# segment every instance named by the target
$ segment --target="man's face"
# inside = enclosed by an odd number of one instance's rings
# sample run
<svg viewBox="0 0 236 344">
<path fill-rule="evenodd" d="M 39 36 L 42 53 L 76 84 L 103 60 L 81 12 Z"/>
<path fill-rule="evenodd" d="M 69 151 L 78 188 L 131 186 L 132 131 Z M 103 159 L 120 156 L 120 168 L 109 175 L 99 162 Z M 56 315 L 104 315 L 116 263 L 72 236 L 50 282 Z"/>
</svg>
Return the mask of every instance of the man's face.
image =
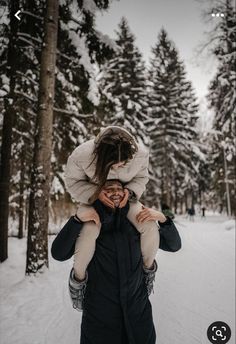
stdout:
<svg viewBox="0 0 236 344">
<path fill-rule="evenodd" d="M 107 197 L 114 203 L 115 207 L 118 207 L 120 203 L 124 196 L 124 190 L 122 184 L 117 181 L 107 181 L 104 186 L 103 189 L 103 191 L 105 191 Z"/>
</svg>

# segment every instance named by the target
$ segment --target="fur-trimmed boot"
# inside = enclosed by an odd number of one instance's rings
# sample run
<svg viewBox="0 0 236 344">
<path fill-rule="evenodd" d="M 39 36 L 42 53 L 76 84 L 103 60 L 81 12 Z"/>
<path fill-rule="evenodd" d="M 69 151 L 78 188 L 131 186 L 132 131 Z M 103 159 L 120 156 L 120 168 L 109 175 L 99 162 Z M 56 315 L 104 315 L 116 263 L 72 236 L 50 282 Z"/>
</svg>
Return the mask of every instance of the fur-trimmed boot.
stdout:
<svg viewBox="0 0 236 344">
<path fill-rule="evenodd" d="M 153 265 L 149 269 L 145 267 L 143 267 L 144 272 L 144 276 L 145 282 L 147 288 L 148 296 L 152 293 L 154 285 L 155 277 L 156 272 L 158 268 L 158 264 L 157 263 L 155 259 Z"/>
<path fill-rule="evenodd" d="M 74 310 L 75 309 L 79 311 L 82 311 L 83 309 L 83 303 L 86 287 L 87 285 L 88 275 L 86 270 L 86 275 L 84 280 L 80 282 L 75 279 L 74 270 L 74 268 L 72 268 L 71 272 L 70 272 L 68 284 L 69 288 L 69 292 L 71 299 Z"/>
</svg>

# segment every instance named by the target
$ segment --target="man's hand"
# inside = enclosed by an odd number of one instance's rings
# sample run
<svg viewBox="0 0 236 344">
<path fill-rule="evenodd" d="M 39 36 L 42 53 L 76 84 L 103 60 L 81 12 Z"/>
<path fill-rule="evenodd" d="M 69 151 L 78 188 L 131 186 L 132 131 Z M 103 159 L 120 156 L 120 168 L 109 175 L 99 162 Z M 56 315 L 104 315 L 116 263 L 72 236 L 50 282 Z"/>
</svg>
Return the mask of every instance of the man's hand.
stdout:
<svg viewBox="0 0 236 344">
<path fill-rule="evenodd" d="M 136 217 L 137 221 L 141 223 L 153 220 L 158 221 L 162 223 L 166 221 L 167 219 L 164 214 L 156 210 L 151 208 L 147 208 L 143 206 L 142 208 L 143 208 L 138 214 Z"/>
<path fill-rule="evenodd" d="M 98 214 L 94 208 L 90 208 L 92 209 L 85 210 L 82 214 L 80 213 L 76 216 L 83 222 L 94 221 L 96 225 L 99 225 L 100 223 L 100 219 Z"/>
<path fill-rule="evenodd" d="M 125 207 L 128 201 L 129 197 L 129 191 L 128 189 L 124 189 L 124 196 L 122 200 L 119 205 L 119 208 L 121 208 Z"/>
<path fill-rule="evenodd" d="M 115 208 L 114 204 L 106 195 L 105 191 L 102 190 L 99 194 L 98 197 L 99 200 L 105 205 L 109 207 L 114 209 Z"/>
</svg>

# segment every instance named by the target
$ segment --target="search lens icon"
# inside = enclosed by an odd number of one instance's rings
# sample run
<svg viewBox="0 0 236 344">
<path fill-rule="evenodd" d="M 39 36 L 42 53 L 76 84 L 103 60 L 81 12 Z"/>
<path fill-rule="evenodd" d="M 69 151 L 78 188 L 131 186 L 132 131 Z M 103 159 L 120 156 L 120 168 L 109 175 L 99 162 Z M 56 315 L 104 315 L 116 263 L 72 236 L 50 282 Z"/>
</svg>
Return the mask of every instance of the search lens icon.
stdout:
<svg viewBox="0 0 236 344">
<path fill-rule="evenodd" d="M 220 330 L 216 330 L 215 334 L 218 336 L 223 337 L 222 331 Z"/>
<path fill-rule="evenodd" d="M 216 321 L 209 326 L 207 330 L 207 336 L 209 340 L 212 344 L 227 344 L 231 337 L 231 330 L 229 326 L 224 322 L 220 321 Z"/>
</svg>

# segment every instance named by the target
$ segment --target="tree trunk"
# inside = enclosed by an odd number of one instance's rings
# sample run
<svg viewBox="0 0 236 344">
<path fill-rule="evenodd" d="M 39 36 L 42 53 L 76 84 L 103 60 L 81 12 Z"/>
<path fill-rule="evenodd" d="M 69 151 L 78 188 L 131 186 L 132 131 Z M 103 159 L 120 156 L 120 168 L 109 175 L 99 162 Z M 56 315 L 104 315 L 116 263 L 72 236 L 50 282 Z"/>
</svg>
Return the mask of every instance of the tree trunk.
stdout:
<svg viewBox="0 0 236 344">
<path fill-rule="evenodd" d="M 42 46 L 41 61 L 39 91 L 39 106 L 37 119 L 33 163 L 31 178 L 31 187 L 29 209 L 28 238 L 27 245 L 27 251 L 26 274 L 36 273 L 37 271 L 42 270 L 45 266 L 48 267 L 48 209 L 50 193 L 50 177 L 51 161 L 52 139 L 53 117 L 53 107 L 55 87 L 55 75 L 56 53 L 58 25 L 58 0 L 47 0 L 46 11 L 44 23 L 44 37 Z"/>
<path fill-rule="evenodd" d="M 226 178 L 224 178 L 226 190 L 227 209 L 227 215 L 230 216 L 231 216 L 231 202 L 230 197 L 229 184 L 228 175 L 227 162 L 226 158 L 225 149 L 223 145 L 223 150 L 224 166 L 224 177 Z"/>
<path fill-rule="evenodd" d="M 193 187 L 191 187 L 191 207 L 194 208 L 195 204 L 195 193 Z"/>
<path fill-rule="evenodd" d="M 25 203 L 25 222 L 24 226 L 25 225 L 24 229 L 25 229 L 26 232 L 28 228 L 28 219 L 29 215 L 28 217 L 29 211 L 29 197 L 27 196 Z"/>
<path fill-rule="evenodd" d="M 19 199 L 19 220 L 18 237 L 19 239 L 23 238 L 24 228 L 25 209 L 25 201 L 24 197 L 25 183 L 25 151 L 22 151 L 21 156 L 21 166 L 20 177 L 20 181 L 19 194 L 20 192 Z"/>
<path fill-rule="evenodd" d="M 180 214 L 183 215 L 184 213 L 184 206 L 183 195 L 180 200 Z"/>
<path fill-rule="evenodd" d="M 174 176 L 174 188 L 175 192 L 174 203 L 174 210 L 175 214 L 177 214 L 178 206 L 178 192 L 177 187 L 176 176 Z"/>
<path fill-rule="evenodd" d="M 14 123 L 14 102 L 15 80 L 17 65 L 17 39 L 18 21 L 14 15 L 19 8 L 19 1 L 15 0 L 12 0 L 9 5 L 10 21 L 10 33 L 8 49 L 7 66 L 7 75 L 9 78 L 9 92 L 4 101 L 4 107 L 5 109 L 3 121 L 1 154 L 0 173 L 0 248 L 0 261 L 3 262 L 8 258 L 8 227 L 9 205 L 10 181 L 11 154 L 12 138 L 12 130 Z"/>
<path fill-rule="evenodd" d="M 163 202 L 164 204 L 164 172 L 162 167 L 161 172 L 161 206 L 162 204 Z"/>
<path fill-rule="evenodd" d="M 162 202 L 166 204 L 170 207 L 172 207 L 171 192 L 170 181 L 170 177 L 168 172 L 168 168 L 166 166 L 164 174 L 163 187 L 163 191 Z"/>
<path fill-rule="evenodd" d="M 185 193 L 185 210 L 186 212 L 189 207 L 188 200 L 188 190 L 186 190 Z"/>
</svg>

